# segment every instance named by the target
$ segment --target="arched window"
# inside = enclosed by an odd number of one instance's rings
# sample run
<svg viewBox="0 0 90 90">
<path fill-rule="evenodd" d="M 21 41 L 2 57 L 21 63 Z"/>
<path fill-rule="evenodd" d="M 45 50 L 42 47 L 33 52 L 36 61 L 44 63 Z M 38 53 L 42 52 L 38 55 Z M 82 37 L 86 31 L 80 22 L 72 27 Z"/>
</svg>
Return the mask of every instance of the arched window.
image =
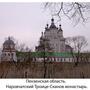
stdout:
<svg viewBox="0 0 90 90">
<path fill-rule="evenodd" d="M 61 61 L 62 63 L 62 59 L 61 57 Z"/>
<path fill-rule="evenodd" d="M 64 60 L 66 63 L 65 57 Z"/>
<path fill-rule="evenodd" d="M 11 55 L 13 56 L 13 52 Z"/>
<path fill-rule="evenodd" d="M 4 56 L 6 56 L 6 53 L 4 53 Z"/>
<path fill-rule="evenodd" d="M 10 56 L 10 53 L 8 53 L 8 56 Z"/>
</svg>

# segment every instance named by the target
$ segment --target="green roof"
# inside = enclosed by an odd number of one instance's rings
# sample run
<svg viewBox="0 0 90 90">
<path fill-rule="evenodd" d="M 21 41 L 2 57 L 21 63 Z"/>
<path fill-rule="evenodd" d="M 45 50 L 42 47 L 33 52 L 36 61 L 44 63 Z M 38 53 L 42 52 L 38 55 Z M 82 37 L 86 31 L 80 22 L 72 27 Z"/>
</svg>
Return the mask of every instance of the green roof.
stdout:
<svg viewBox="0 0 90 90">
<path fill-rule="evenodd" d="M 59 53 L 61 52 L 30 52 L 31 57 L 72 57 L 72 54 L 67 52 Z M 17 52 L 17 56 L 25 56 L 29 55 L 29 52 Z"/>
<path fill-rule="evenodd" d="M 65 53 L 67 52 L 62 53 L 56 52 L 33 52 L 30 54 L 34 57 L 45 57 L 43 56 L 48 57 L 72 57 L 71 53 Z"/>
</svg>

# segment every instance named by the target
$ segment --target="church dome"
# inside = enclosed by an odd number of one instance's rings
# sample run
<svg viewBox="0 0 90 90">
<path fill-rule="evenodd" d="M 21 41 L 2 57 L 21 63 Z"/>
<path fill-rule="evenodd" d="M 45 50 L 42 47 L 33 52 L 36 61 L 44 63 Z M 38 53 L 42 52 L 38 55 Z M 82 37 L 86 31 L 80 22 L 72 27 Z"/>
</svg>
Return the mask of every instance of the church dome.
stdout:
<svg viewBox="0 0 90 90">
<path fill-rule="evenodd" d="M 15 45 L 14 41 L 9 38 L 11 37 L 8 37 L 8 41 L 7 39 L 3 44 L 3 51 L 15 51 Z"/>
<path fill-rule="evenodd" d="M 59 31 L 63 31 L 61 27 L 61 23 L 59 26 Z"/>
<path fill-rule="evenodd" d="M 8 41 L 7 39 L 3 44 L 4 45 L 15 45 L 13 41 L 13 40 L 10 39 L 10 37 L 8 37 Z"/>
<path fill-rule="evenodd" d="M 49 28 L 51 29 L 52 28 L 56 28 L 55 24 L 54 23 L 54 19 L 52 17 L 51 22 L 51 24 Z"/>
</svg>

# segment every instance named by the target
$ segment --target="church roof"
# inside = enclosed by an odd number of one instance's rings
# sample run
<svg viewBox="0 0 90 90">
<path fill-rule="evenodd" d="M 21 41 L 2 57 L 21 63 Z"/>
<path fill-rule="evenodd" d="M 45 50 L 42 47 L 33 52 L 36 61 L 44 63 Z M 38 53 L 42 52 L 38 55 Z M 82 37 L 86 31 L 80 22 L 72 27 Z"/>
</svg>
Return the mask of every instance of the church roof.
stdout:
<svg viewBox="0 0 90 90">
<path fill-rule="evenodd" d="M 59 26 L 59 31 L 63 31 L 61 27 L 61 23 Z"/>
<path fill-rule="evenodd" d="M 10 37 L 8 37 L 8 41 L 7 39 L 3 44 L 4 45 L 15 45 L 13 41 L 13 40 L 10 39 Z"/>
<path fill-rule="evenodd" d="M 52 28 L 57 28 L 54 23 L 54 19 L 52 17 L 51 22 L 51 24 L 49 28 L 51 29 Z"/>
<path fill-rule="evenodd" d="M 66 48 L 69 49 L 74 49 L 69 45 L 65 45 Z"/>
<path fill-rule="evenodd" d="M 57 52 L 45 52 L 45 56 L 48 57 L 61 57 L 65 58 L 68 57 L 72 57 L 72 54 L 67 52 L 61 52 L 63 53 Z M 43 57 L 44 56 L 44 52 L 33 52 L 31 53 L 32 57 Z"/>
</svg>

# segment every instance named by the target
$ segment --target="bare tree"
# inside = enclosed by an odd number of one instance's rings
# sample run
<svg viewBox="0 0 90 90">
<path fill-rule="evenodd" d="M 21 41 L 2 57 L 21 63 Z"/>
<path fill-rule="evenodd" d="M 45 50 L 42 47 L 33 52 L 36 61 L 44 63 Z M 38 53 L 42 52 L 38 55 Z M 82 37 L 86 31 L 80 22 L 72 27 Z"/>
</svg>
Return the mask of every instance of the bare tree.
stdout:
<svg viewBox="0 0 90 90">
<path fill-rule="evenodd" d="M 46 39 L 42 34 L 42 37 L 40 39 L 39 46 L 37 47 L 37 51 L 42 53 L 41 57 L 43 58 L 44 66 L 44 72 L 43 77 L 46 78 L 47 74 L 47 69 L 48 71 L 47 65 L 47 61 L 48 63 L 49 59 L 46 54 L 53 49 L 51 47 L 49 41 L 50 40 Z"/>
<path fill-rule="evenodd" d="M 43 39 L 43 43 L 41 45 L 43 50 L 43 54 L 44 64 L 44 78 L 46 78 L 47 72 L 47 62 L 49 61 L 46 61 L 46 57 L 47 59 L 46 54 L 50 49 L 51 51 L 50 43 L 49 45 L 49 40 L 44 38 Z"/>
<path fill-rule="evenodd" d="M 44 4 L 44 6 L 47 10 L 47 7 L 51 12 L 53 16 L 55 16 L 59 17 L 59 20 L 61 20 L 63 16 L 65 16 L 69 18 L 71 20 L 75 21 L 75 25 L 76 24 L 80 21 L 85 22 L 89 17 L 90 7 L 90 3 L 88 2 L 71 2 L 67 3 L 63 2 L 52 3 L 54 2 L 50 3 L 48 2 Z"/>
<path fill-rule="evenodd" d="M 76 63 L 75 64 L 77 65 L 79 60 L 81 51 L 86 47 L 88 43 L 87 42 L 86 38 L 83 36 L 76 36 L 74 37 L 70 37 L 66 39 L 66 43 L 72 47 L 73 47 L 73 53 L 77 53 L 77 55 L 75 55 L 77 59 Z"/>
<path fill-rule="evenodd" d="M 25 51 L 26 47 L 25 49 L 25 43 L 21 43 L 20 45 L 17 41 L 16 45 L 16 49 L 19 51 Z"/>
</svg>

